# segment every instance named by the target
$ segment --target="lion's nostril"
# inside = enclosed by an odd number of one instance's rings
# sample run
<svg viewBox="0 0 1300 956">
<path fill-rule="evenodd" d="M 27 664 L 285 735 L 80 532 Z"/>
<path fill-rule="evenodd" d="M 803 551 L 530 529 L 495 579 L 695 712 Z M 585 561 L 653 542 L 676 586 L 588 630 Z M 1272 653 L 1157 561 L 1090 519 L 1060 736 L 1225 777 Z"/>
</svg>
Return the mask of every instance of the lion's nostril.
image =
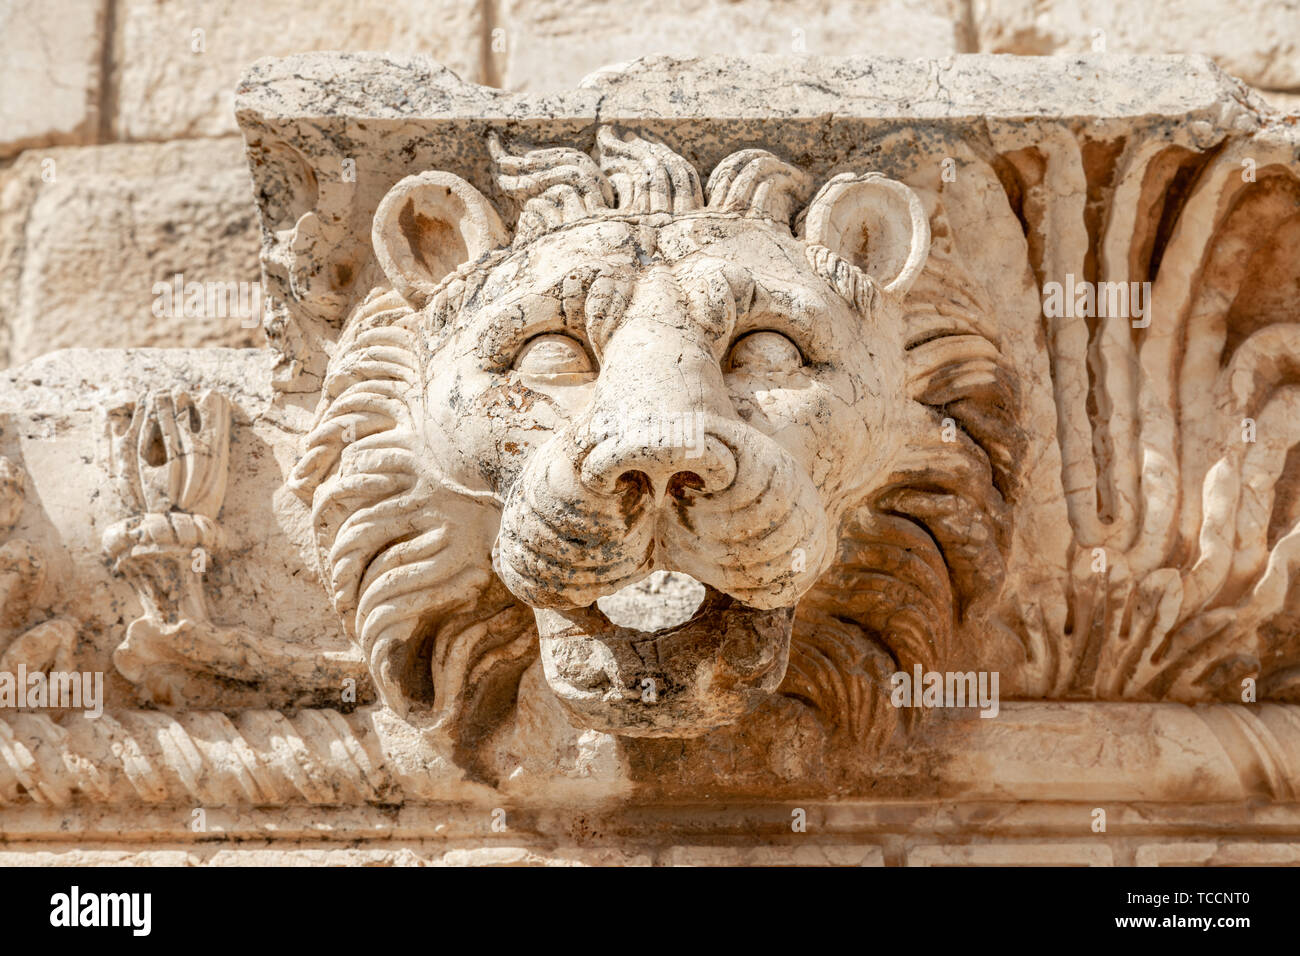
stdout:
<svg viewBox="0 0 1300 956">
<path fill-rule="evenodd" d="M 733 452 L 722 441 L 709 435 L 689 445 L 663 441 L 661 435 L 636 432 L 609 437 L 599 442 L 584 455 L 579 466 L 581 483 L 598 494 L 623 496 L 628 504 L 643 495 L 661 503 L 665 499 L 685 500 L 693 497 L 693 493 L 716 493 L 724 490 L 734 481 L 737 465 Z"/>
<path fill-rule="evenodd" d="M 705 489 L 705 480 L 694 472 L 684 471 L 674 475 L 668 483 L 666 491 L 668 496 L 679 499 L 685 497 L 689 491 L 697 491 Z"/>
<path fill-rule="evenodd" d="M 638 470 L 629 470 L 623 472 L 617 480 L 614 489 L 615 493 L 630 501 L 656 493 L 658 483 L 646 472 Z M 695 472 L 681 471 L 672 475 L 661 489 L 664 496 L 679 499 L 685 498 L 691 491 L 700 491 L 706 488 L 706 481 Z"/>
<path fill-rule="evenodd" d="M 649 477 L 645 472 L 634 470 L 629 470 L 622 473 L 616 481 L 615 490 L 616 494 L 644 493 L 649 492 L 653 486 Z"/>
<path fill-rule="evenodd" d="M 653 482 L 645 472 L 634 470 L 629 470 L 622 473 L 615 483 L 613 493 L 621 502 L 621 510 L 624 518 L 630 522 L 636 518 L 653 495 Z"/>
</svg>

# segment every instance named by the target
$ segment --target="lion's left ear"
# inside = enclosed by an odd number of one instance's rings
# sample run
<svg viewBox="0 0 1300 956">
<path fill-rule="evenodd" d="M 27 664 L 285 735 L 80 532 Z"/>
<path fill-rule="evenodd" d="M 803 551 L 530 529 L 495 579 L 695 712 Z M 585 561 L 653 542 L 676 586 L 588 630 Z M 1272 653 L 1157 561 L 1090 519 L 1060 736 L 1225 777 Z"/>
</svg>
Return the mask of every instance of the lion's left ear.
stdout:
<svg viewBox="0 0 1300 956">
<path fill-rule="evenodd" d="M 417 308 L 423 308 L 441 281 L 461 265 L 477 259 L 485 252 L 509 243 L 509 235 L 490 202 L 466 180 L 447 172 L 433 171 L 407 177 L 395 185 L 380 202 L 373 219 L 372 240 L 377 260 L 396 291 Z"/>
<path fill-rule="evenodd" d="M 902 297 L 923 270 L 929 252 L 930 232 L 926 213 L 918 197 L 909 187 L 873 171 L 866 174 L 845 173 L 835 176 L 822 187 L 805 212 L 803 234 L 806 242 L 823 246 L 869 275 L 886 293 Z"/>
</svg>

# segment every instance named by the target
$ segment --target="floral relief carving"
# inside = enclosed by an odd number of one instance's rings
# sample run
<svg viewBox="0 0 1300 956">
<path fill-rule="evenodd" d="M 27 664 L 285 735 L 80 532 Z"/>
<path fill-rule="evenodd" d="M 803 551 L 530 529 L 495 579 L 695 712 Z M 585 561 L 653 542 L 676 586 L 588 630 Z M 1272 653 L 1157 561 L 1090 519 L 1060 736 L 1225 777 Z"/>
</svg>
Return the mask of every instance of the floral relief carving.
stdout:
<svg viewBox="0 0 1300 956">
<path fill-rule="evenodd" d="M 232 684 L 256 684 L 276 695 L 309 695 L 323 684 L 333 691 L 358 674 L 349 660 L 324 658 L 270 641 L 248 628 L 220 626 L 211 619 L 205 590 L 208 567 L 223 546 L 218 519 L 228 481 L 231 410 L 228 400 L 213 390 L 194 395 L 178 390 L 146 392 L 136 401 L 112 410 L 108 418 L 110 473 L 125 501 L 134 501 L 138 512 L 111 525 L 103 534 L 103 548 L 115 571 L 134 583 L 144 612 L 127 626 L 125 638 L 113 652 L 113 665 L 154 704 L 191 707 L 228 696 Z"/>
</svg>

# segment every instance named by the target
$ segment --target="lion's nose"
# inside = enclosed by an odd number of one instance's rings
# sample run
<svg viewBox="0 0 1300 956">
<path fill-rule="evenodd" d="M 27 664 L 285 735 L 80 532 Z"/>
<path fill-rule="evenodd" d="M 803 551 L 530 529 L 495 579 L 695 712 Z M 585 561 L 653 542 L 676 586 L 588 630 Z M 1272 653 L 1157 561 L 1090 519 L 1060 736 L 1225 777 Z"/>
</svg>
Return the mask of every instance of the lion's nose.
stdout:
<svg viewBox="0 0 1300 956">
<path fill-rule="evenodd" d="M 650 428 L 610 437 L 596 445 L 584 460 L 581 469 L 582 481 L 590 488 L 602 494 L 614 494 L 628 485 L 639 486 L 659 500 L 667 496 L 682 497 L 691 489 L 708 493 L 723 491 L 735 480 L 736 460 L 730 449 L 717 438 L 700 430 L 694 435 L 677 436 L 662 429 Z"/>
</svg>

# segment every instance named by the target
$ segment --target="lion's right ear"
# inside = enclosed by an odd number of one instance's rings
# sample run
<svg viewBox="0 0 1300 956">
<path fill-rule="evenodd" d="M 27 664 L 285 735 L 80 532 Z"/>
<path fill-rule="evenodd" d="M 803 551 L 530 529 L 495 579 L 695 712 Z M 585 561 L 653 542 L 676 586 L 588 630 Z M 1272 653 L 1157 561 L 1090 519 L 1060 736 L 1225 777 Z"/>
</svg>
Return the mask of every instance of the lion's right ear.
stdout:
<svg viewBox="0 0 1300 956">
<path fill-rule="evenodd" d="M 433 171 L 407 177 L 395 185 L 380 202 L 373 220 L 372 241 L 379 264 L 397 292 L 417 309 L 425 307 L 440 281 L 463 264 L 475 260 L 489 250 L 508 244 L 510 238 L 495 209 L 479 191 L 462 178 L 446 172 Z"/>
<path fill-rule="evenodd" d="M 930 229 L 925 211 L 917 195 L 905 185 L 875 172 L 861 174 L 846 173 L 835 176 L 823 186 L 806 210 L 803 227 L 805 241 L 828 249 L 870 276 L 884 292 L 900 297 L 904 296 L 924 267 L 930 244 Z"/>
</svg>

